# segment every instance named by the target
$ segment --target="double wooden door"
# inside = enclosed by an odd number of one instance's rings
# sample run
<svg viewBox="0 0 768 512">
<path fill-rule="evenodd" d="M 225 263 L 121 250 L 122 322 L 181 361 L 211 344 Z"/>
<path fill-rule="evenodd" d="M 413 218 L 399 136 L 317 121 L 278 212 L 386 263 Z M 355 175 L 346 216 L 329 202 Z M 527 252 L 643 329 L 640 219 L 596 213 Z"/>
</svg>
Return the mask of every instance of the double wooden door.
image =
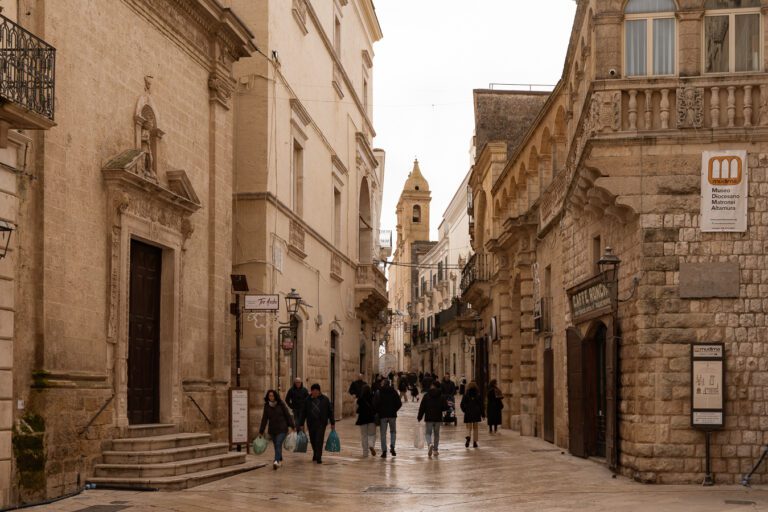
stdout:
<svg viewBox="0 0 768 512">
<path fill-rule="evenodd" d="M 160 321 L 160 297 L 162 250 L 132 239 L 130 255 L 129 341 L 128 346 L 128 416 L 130 424 L 150 424 L 159 422 Z"/>
</svg>

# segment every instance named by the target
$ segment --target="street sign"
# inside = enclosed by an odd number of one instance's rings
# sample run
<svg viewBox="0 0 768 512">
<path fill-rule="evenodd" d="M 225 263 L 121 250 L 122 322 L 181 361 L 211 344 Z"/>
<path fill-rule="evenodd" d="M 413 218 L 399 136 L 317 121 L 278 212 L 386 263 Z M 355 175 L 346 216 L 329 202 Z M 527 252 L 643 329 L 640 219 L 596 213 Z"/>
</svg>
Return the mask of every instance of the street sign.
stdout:
<svg viewBox="0 0 768 512">
<path fill-rule="evenodd" d="M 246 294 L 244 308 L 247 311 L 279 311 L 279 295 L 265 294 Z"/>
<path fill-rule="evenodd" d="M 230 419 L 229 417 L 229 439 L 230 445 L 237 444 L 248 444 L 249 421 L 248 414 L 249 391 L 245 388 L 230 388 L 229 393 Z"/>
<path fill-rule="evenodd" d="M 713 343 L 709 344 L 691 344 L 691 423 L 693 428 L 702 429 L 716 429 L 724 427 L 724 345 L 720 343 Z"/>
</svg>

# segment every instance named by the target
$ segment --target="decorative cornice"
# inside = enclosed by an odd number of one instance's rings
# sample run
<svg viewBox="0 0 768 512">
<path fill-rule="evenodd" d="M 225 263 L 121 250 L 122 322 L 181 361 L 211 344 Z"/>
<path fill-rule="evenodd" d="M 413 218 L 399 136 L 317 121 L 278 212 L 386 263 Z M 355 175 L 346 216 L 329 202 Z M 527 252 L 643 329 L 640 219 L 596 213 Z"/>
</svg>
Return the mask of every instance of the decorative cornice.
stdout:
<svg viewBox="0 0 768 512">
<path fill-rule="evenodd" d="M 303 105 L 299 99 L 295 98 L 290 98 L 290 104 L 291 108 L 301 122 L 305 126 L 309 125 L 312 120 L 308 112 Z"/>
<path fill-rule="evenodd" d="M 361 52 L 362 55 L 362 59 L 367 68 L 369 68 L 369 69 L 373 67 L 373 63 L 370 55 L 368 51 L 364 49 Z"/>
</svg>

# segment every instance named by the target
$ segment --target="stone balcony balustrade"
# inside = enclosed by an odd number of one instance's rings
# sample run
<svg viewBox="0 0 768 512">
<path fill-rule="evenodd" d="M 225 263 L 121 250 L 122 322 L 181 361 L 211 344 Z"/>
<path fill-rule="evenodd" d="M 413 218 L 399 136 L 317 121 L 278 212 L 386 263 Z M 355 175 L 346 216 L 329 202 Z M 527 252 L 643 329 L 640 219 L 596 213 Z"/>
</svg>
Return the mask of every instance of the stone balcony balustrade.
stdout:
<svg viewBox="0 0 768 512">
<path fill-rule="evenodd" d="M 373 316 L 377 315 L 381 310 L 386 308 L 389 302 L 387 291 L 387 280 L 383 271 L 375 264 L 366 264 L 357 266 L 355 287 L 356 303 L 358 309 L 369 312 Z"/>
</svg>

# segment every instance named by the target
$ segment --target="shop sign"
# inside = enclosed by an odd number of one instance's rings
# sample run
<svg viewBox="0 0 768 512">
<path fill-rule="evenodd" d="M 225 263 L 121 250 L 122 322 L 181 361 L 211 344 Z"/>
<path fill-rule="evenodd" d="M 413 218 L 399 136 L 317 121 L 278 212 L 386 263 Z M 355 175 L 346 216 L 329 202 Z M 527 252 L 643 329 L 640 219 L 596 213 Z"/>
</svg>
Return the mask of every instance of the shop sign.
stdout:
<svg viewBox="0 0 768 512">
<path fill-rule="evenodd" d="M 582 284 L 567 291 L 569 296 L 573 321 L 577 322 L 598 316 L 610 311 L 611 303 L 611 293 L 609 289 L 602 281 L 602 275 L 599 275 Z"/>
<path fill-rule="evenodd" d="M 245 388 L 230 388 L 229 393 L 230 418 L 229 421 L 229 439 L 230 445 L 235 444 L 248 444 L 249 421 L 248 416 L 248 403 L 249 399 L 248 395 L 249 391 Z"/>
<path fill-rule="evenodd" d="M 279 295 L 273 294 L 249 294 L 245 296 L 245 300 L 244 309 L 247 311 L 279 311 Z"/>
<path fill-rule="evenodd" d="M 747 228 L 748 182 L 748 165 L 747 152 L 743 150 L 724 150 L 726 151 L 703 152 L 701 174 L 701 215 L 700 224 L 702 232 L 745 232 Z"/>
<path fill-rule="evenodd" d="M 724 423 L 724 345 L 720 342 L 710 344 L 691 344 L 691 422 L 693 427 L 699 429 L 714 429 L 723 427 Z"/>
</svg>

